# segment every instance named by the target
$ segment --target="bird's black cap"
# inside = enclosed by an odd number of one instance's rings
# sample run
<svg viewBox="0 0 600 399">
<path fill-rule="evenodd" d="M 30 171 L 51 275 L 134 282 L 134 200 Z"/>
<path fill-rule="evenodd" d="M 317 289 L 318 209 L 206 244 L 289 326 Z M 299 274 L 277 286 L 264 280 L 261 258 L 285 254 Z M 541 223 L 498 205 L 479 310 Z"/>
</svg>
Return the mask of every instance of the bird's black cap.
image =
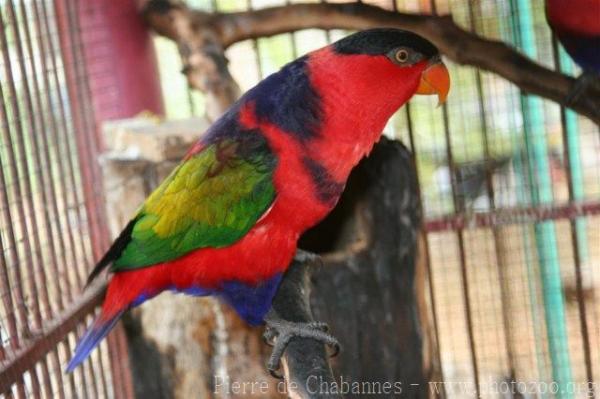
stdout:
<svg viewBox="0 0 600 399">
<path fill-rule="evenodd" d="M 384 55 L 399 47 L 409 47 L 429 58 L 439 54 L 438 49 L 430 42 L 424 38 L 414 33 L 398 29 L 388 28 L 380 28 L 361 31 L 357 32 L 338 41 L 333 44 L 334 50 L 339 54 L 355 54 L 378 55 Z"/>
</svg>

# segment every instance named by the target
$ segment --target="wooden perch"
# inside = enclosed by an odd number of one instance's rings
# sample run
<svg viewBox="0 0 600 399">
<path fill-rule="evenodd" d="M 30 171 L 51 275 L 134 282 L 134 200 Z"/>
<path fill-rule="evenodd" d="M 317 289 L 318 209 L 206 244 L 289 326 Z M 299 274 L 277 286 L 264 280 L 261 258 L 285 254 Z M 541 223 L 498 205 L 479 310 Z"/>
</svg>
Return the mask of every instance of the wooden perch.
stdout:
<svg viewBox="0 0 600 399">
<path fill-rule="evenodd" d="M 569 107 L 600 125 L 600 89 L 591 87 L 570 105 L 566 102 L 575 82 L 574 78 L 546 68 L 525 57 L 503 42 L 487 39 L 465 30 L 455 24 L 450 16 L 439 16 L 393 12 L 374 6 L 362 3 L 331 3 L 297 4 L 234 13 L 208 13 L 190 9 L 181 4 L 172 4 L 164 0 L 150 0 L 143 9 L 143 15 L 150 26 L 158 33 L 178 43 L 186 67 L 184 71 L 192 87 L 205 91 L 212 85 L 227 95 L 237 94 L 228 73 L 222 69 L 226 62 L 222 51 L 233 44 L 244 40 L 275 35 L 309 28 L 358 30 L 376 27 L 394 27 L 413 31 L 429 39 L 451 60 L 460 64 L 474 66 L 499 75 L 515 84 L 524 91 L 544 97 Z"/>
<path fill-rule="evenodd" d="M 323 343 L 309 338 L 293 338 L 287 346 L 282 362 L 288 395 L 294 398 L 309 398 L 314 399 L 322 397 L 335 398 L 339 395 L 323 395 L 319 390 L 319 383 L 323 382 L 330 386 L 334 384 L 334 378 L 329 363 L 329 359 Z M 311 288 L 310 283 L 311 269 L 316 266 L 313 262 L 301 263 L 294 261 L 286 273 L 271 307 L 276 312 L 290 322 L 309 322 L 314 321 L 310 305 L 310 296 Z"/>
</svg>

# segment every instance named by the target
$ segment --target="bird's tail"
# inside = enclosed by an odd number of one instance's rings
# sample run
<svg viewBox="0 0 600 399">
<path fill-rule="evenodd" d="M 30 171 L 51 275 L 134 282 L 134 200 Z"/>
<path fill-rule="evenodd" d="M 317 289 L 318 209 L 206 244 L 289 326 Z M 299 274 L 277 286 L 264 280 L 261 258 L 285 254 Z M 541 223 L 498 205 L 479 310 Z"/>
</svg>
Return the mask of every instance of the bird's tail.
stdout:
<svg viewBox="0 0 600 399">
<path fill-rule="evenodd" d="M 128 276 L 120 274 L 114 274 L 108 286 L 102 309 L 100 314 L 77 344 L 74 355 L 67 366 L 66 371 L 71 372 L 88 357 L 91 352 L 111 330 L 126 311 L 142 302 L 147 297 L 139 293 L 140 287 L 131 285 L 132 276 Z"/>
<path fill-rule="evenodd" d="M 76 346 L 74 354 L 66 368 L 66 372 L 71 372 L 88 357 L 91 352 L 112 329 L 125 311 L 125 309 L 107 316 L 104 311 L 102 312 L 89 328 L 85 335 L 81 339 Z"/>
</svg>

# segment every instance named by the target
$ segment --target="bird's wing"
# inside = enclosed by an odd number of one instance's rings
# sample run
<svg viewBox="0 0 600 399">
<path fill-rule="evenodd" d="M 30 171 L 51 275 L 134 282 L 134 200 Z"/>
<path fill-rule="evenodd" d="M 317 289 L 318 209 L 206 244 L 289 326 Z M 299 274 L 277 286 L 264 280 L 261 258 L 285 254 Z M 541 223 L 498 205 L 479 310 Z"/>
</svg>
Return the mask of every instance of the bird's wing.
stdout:
<svg viewBox="0 0 600 399">
<path fill-rule="evenodd" d="M 230 245 L 244 236 L 271 205 L 276 195 L 272 179 L 277 159 L 269 148 L 265 138 L 259 132 L 246 131 L 234 138 L 221 138 L 209 144 L 193 155 L 187 157 L 146 200 L 136 216 L 128 225 L 90 276 L 89 282 L 112 262 L 112 271 L 123 271 L 151 265 L 175 259 L 196 249 L 208 247 L 218 248 Z"/>
</svg>

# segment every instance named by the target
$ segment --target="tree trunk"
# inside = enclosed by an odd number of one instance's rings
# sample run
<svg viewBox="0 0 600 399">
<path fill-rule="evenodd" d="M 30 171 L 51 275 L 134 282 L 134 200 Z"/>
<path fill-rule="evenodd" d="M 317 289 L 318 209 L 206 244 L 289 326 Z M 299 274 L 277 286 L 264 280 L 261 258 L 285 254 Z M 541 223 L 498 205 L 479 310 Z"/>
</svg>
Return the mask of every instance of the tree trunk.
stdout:
<svg viewBox="0 0 600 399">
<path fill-rule="evenodd" d="M 303 237 L 300 245 L 304 248 L 322 253 L 324 257 L 324 267 L 313 275 L 312 307 L 315 319 L 329 323 L 330 329 L 342 345 L 342 352 L 333 361 L 334 374 L 350 384 L 350 394 L 342 392 L 347 397 L 352 397 L 352 382 L 367 383 L 358 387 L 358 393 L 381 393 L 388 397 L 428 397 L 423 367 L 422 345 L 416 295 L 423 295 L 422 287 L 415 287 L 415 262 L 417 250 L 416 242 L 420 221 L 419 198 L 411 155 L 401 143 L 383 138 L 370 155 L 354 170 L 339 204 L 329 217 Z"/>
</svg>

